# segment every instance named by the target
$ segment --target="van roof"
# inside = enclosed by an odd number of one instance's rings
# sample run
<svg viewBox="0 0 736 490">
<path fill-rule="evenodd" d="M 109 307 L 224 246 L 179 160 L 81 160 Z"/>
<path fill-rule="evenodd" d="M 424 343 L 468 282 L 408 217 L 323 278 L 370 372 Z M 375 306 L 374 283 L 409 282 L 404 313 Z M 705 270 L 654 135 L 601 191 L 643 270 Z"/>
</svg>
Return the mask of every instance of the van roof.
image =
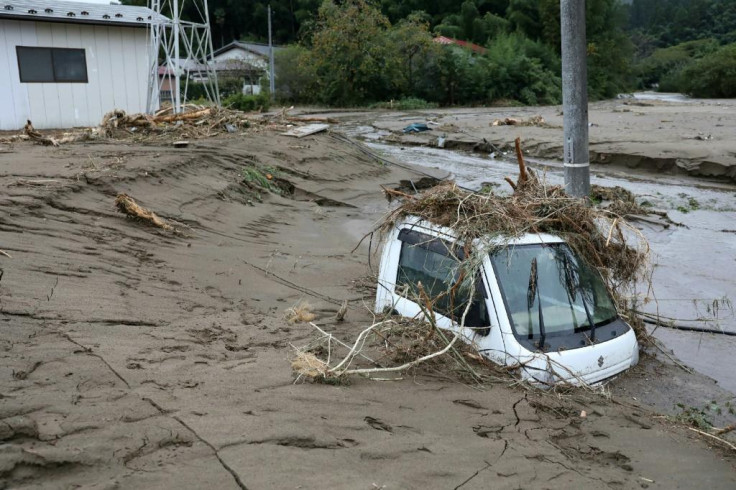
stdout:
<svg viewBox="0 0 736 490">
<path fill-rule="evenodd" d="M 434 234 L 443 235 L 448 238 L 453 239 L 457 238 L 457 234 L 450 228 L 434 224 L 415 216 L 409 216 L 394 225 L 399 228 L 406 226 L 413 228 L 420 228 Z M 518 237 L 514 237 L 507 240 L 503 240 L 503 245 L 523 245 L 547 243 L 565 243 L 565 240 L 558 236 L 545 233 L 528 233 Z M 500 238 L 496 238 L 491 241 L 500 242 Z"/>
</svg>

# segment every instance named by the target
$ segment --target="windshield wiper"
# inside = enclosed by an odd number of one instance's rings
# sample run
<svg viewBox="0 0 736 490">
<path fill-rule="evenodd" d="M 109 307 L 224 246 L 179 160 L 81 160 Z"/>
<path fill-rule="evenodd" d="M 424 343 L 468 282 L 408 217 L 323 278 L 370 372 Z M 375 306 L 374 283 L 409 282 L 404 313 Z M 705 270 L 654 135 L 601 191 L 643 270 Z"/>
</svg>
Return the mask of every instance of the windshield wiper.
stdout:
<svg viewBox="0 0 736 490">
<path fill-rule="evenodd" d="M 595 332 L 596 326 L 589 309 L 584 293 L 580 279 L 580 273 L 578 269 L 577 274 L 577 281 L 575 281 L 575 274 L 571 268 L 571 262 L 567 251 L 563 251 L 563 265 L 566 288 L 569 296 L 574 302 L 576 298 L 575 289 L 579 291 L 581 299 L 590 328 L 591 333 L 590 338 L 591 342 L 595 343 Z"/>
<path fill-rule="evenodd" d="M 538 305 L 538 313 L 540 334 L 540 338 L 538 346 L 540 350 L 544 351 L 545 340 L 546 336 L 544 322 L 543 312 L 541 302 L 540 289 L 538 286 L 538 278 L 537 261 L 536 257 L 532 259 L 527 296 L 528 311 L 530 310 L 533 304 L 535 295 L 537 297 Z"/>
<path fill-rule="evenodd" d="M 581 299 L 590 327 L 590 333 L 591 331 L 590 337 L 591 343 L 595 343 L 595 334 L 596 326 L 591 314 L 586 300 L 585 301 L 584 293 L 582 289 L 582 286 L 579 281 L 578 286 L 580 293 Z"/>
</svg>

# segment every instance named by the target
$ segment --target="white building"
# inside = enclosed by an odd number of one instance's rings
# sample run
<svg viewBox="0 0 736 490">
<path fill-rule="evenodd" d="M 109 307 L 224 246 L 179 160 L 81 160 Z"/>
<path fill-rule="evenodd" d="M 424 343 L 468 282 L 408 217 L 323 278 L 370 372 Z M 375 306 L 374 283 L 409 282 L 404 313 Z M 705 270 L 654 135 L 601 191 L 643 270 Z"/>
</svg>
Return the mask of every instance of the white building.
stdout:
<svg viewBox="0 0 736 490">
<path fill-rule="evenodd" d="M 233 76 L 242 77 L 244 81 L 243 93 L 260 93 L 260 78 L 269 79 L 269 46 L 264 44 L 235 41 L 214 51 L 212 65 L 221 77 Z M 274 54 L 283 48 L 277 46 L 273 46 Z"/>
<path fill-rule="evenodd" d="M 0 0 L 0 130 L 18 130 L 30 119 L 36 128 L 63 128 L 98 125 L 106 111 L 122 109 L 128 112 L 145 112 L 150 71 L 150 35 L 147 25 L 168 20 L 145 7 L 94 4 L 53 0 Z"/>
</svg>

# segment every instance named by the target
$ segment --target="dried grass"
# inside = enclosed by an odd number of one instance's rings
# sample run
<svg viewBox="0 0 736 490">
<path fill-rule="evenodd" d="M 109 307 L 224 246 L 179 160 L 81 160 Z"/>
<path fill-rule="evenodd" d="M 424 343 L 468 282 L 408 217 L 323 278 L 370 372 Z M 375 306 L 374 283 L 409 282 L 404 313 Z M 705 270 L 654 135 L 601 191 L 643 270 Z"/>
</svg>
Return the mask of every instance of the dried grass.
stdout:
<svg viewBox="0 0 736 490">
<path fill-rule="evenodd" d="M 298 376 L 302 376 L 314 380 L 320 378 L 325 378 L 328 367 L 327 363 L 318 358 L 313 353 L 309 352 L 298 351 L 291 364 L 292 369 Z"/>
<path fill-rule="evenodd" d="M 290 324 L 297 323 L 304 323 L 313 321 L 317 316 L 312 312 L 313 308 L 311 304 L 305 301 L 300 301 L 300 302 L 286 310 L 283 318 Z"/>
</svg>

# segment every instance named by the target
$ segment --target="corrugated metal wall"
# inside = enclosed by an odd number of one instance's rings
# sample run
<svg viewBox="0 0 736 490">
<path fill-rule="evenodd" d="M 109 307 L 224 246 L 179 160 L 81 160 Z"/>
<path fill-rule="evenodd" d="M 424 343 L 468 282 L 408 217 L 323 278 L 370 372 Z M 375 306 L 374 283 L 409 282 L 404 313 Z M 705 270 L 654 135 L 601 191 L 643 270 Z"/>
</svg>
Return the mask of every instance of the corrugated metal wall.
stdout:
<svg viewBox="0 0 736 490">
<path fill-rule="evenodd" d="M 113 109 L 122 109 L 130 113 L 145 111 L 148 85 L 148 48 L 149 38 L 146 29 L 114 26 L 100 26 L 60 23 L 6 20 L 0 18 L 0 130 L 16 130 L 22 127 L 29 118 L 38 129 L 98 125 L 105 113 Z M 89 83 L 20 83 L 16 50 L 17 45 L 34 47 L 85 48 Z"/>
</svg>

